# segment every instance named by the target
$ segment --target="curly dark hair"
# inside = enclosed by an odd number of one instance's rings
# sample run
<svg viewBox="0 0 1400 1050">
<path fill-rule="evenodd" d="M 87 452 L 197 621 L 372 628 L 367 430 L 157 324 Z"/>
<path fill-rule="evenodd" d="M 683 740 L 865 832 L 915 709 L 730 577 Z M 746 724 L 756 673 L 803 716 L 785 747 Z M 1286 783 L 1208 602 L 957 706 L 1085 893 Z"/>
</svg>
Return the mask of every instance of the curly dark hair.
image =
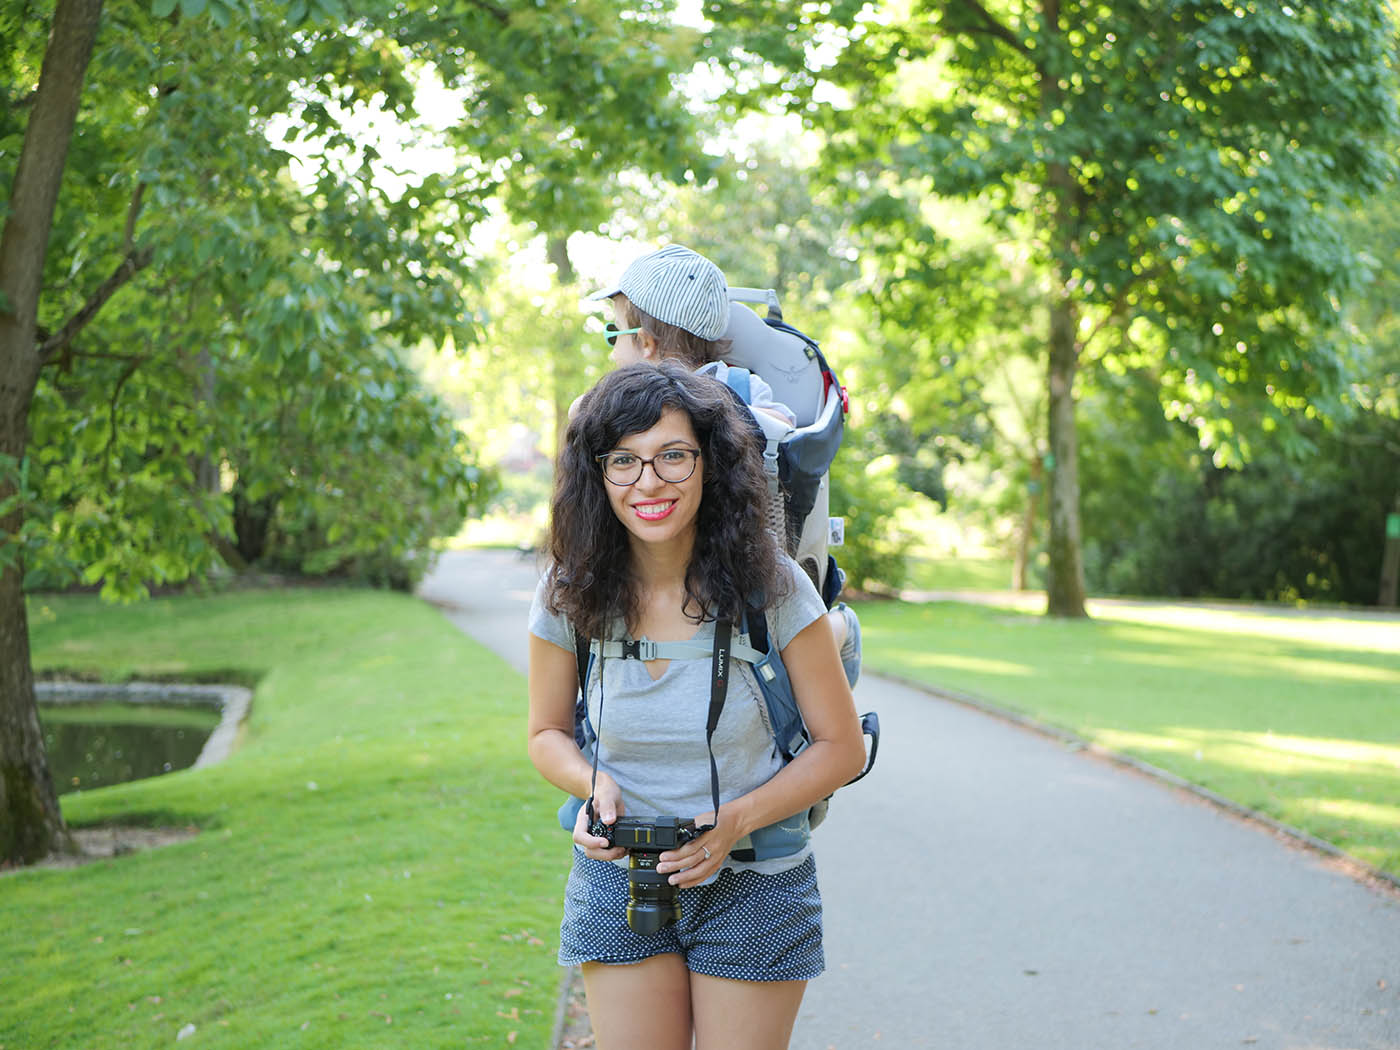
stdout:
<svg viewBox="0 0 1400 1050">
<path fill-rule="evenodd" d="M 700 445 L 703 480 L 694 547 L 686 574 L 683 613 L 696 623 L 722 618 L 738 623 L 746 606 L 765 607 L 780 594 L 777 541 L 766 528 L 762 510 L 766 487 L 754 424 L 745 407 L 723 384 L 668 362 L 635 364 L 609 373 L 581 398 L 556 464 L 549 544 L 551 564 L 547 574 L 546 605 L 554 613 L 563 615 L 588 638 L 604 638 L 618 621 L 634 629 L 639 613 L 638 581 L 633 571 L 628 530 L 612 511 L 598 457 L 616 448 L 622 438 L 649 430 L 669 408 L 688 415 Z"/>
</svg>

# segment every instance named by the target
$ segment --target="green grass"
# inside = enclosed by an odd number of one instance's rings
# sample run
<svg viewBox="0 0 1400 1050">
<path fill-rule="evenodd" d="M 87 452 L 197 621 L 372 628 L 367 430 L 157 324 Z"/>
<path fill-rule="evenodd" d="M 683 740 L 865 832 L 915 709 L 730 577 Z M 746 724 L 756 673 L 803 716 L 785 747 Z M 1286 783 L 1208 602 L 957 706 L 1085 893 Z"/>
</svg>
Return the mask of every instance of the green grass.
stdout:
<svg viewBox="0 0 1400 1050">
<path fill-rule="evenodd" d="M 1400 875 L 1400 621 L 1336 615 L 1299 617 L 1176 605 L 1093 602 L 1091 621 L 1063 621 L 1007 609 L 948 602 L 915 605 L 893 602 L 859 603 L 867 667 L 975 696 L 1072 731 L 1113 751 L 1133 755 L 1334 844 L 1392 875 Z"/>
<path fill-rule="evenodd" d="M 560 972 L 554 960 L 562 885 L 569 859 L 553 820 L 557 797 L 524 758 L 524 680 L 421 602 L 402 596 L 351 590 L 304 590 L 158 600 L 130 607 L 102 606 L 88 599 L 37 600 L 30 605 L 35 664 L 116 679 L 140 676 L 216 678 L 229 674 L 259 684 L 240 748 L 222 764 L 63 798 L 65 816 L 75 827 L 110 822 L 199 826 L 202 832 L 190 841 L 70 870 L 28 870 L 0 879 L 0 1047 L 10 1050 L 168 1047 L 187 1023 L 197 1030 L 180 1045 L 238 1048 L 544 1046 L 551 1028 Z"/>
<path fill-rule="evenodd" d="M 915 555 L 908 559 L 908 575 L 904 587 L 914 590 L 939 590 L 954 591 L 963 590 L 1000 591 L 1007 590 L 1012 586 L 1013 564 L 1011 559 L 991 556 L 965 557 L 923 557 Z"/>
</svg>

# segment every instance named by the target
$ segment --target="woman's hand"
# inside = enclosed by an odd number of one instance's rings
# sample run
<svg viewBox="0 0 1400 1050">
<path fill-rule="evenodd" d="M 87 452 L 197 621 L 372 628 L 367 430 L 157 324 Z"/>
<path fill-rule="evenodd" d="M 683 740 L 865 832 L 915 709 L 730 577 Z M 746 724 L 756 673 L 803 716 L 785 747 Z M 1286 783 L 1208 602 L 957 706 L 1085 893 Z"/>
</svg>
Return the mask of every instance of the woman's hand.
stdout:
<svg viewBox="0 0 1400 1050">
<path fill-rule="evenodd" d="M 612 861 L 627 856 L 624 847 L 609 847 L 607 838 L 593 835 L 589 830 L 589 805 L 580 808 L 573 833 L 573 840 L 590 859 Z M 612 824 L 625 812 L 620 792 L 612 778 L 605 773 L 599 771 L 592 801 L 594 814 L 606 824 Z"/>
<path fill-rule="evenodd" d="M 662 853 L 658 856 L 657 873 L 670 874 L 669 883 L 679 888 L 688 888 L 704 882 L 719 871 L 727 855 L 741 836 L 732 818 L 724 813 L 717 824 L 713 813 L 706 813 L 694 818 L 697 827 L 715 824 L 713 828 L 680 848 Z"/>
</svg>

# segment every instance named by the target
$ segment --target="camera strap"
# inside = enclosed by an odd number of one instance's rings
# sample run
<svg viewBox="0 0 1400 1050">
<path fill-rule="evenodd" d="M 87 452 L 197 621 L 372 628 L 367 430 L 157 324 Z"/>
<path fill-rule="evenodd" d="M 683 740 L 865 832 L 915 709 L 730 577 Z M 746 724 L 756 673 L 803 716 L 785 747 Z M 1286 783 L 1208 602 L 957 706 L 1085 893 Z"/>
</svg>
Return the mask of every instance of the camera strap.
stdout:
<svg viewBox="0 0 1400 1050">
<path fill-rule="evenodd" d="M 717 821 L 720 804 L 717 766 L 713 751 L 712 740 L 726 699 L 731 663 L 732 622 L 727 619 L 718 619 L 715 624 L 715 641 L 712 658 L 711 692 L 706 725 L 706 742 L 710 763 L 713 812 Z M 587 810 L 590 822 L 598 817 L 593 808 L 601 740 L 593 747 L 592 775 Z M 600 738 L 605 696 L 600 652 L 598 681 L 599 695 L 598 725 L 595 729 L 595 738 Z M 714 825 L 696 828 L 698 834 L 712 829 Z"/>
<path fill-rule="evenodd" d="M 715 641 L 712 659 L 712 687 L 706 727 L 706 742 L 710 762 L 713 811 L 717 822 L 719 809 L 719 791 L 717 766 L 713 752 L 712 739 L 726 699 L 730 667 L 732 624 L 728 619 L 718 619 L 715 624 Z M 712 829 L 713 825 L 707 828 L 697 828 L 697 832 Z"/>
</svg>

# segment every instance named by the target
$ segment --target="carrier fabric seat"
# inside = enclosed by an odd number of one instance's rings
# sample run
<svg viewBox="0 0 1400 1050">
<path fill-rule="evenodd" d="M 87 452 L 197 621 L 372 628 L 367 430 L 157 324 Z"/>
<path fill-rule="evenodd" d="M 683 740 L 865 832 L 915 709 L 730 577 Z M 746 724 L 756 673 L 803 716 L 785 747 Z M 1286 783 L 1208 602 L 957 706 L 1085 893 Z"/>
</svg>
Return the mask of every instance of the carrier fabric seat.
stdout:
<svg viewBox="0 0 1400 1050">
<path fill-rule="evenodd" d="M 808 343 L 799 336 L 770 326 L 750 308 L 731 309 L 729 325 L 723 337 L 732 343 L 723 359 L 729 364 L 745 368 L 766 380 L 773 389 L 774 398 L 793 411 L 798 429 L 810 426 L 822 412 L 825 390 L 820 362 L 808 351 Z M 731 288 L 731 296 L 744 290 Z"/>
<path fill-rule="evenodd" d="M 758 419 L 770 441 L 781 439 L 778 479 L 785 503 L 782 513 L 786 546 L 811 577 L 824 597 L 835 594 L 828 577 L 828 547 L 831 540 L 828 470 L 843 438 L 845 405 L 839 384 L 828 382 L 829 367 L 814 343 L 784 323 L 775 291 L 732 287 L 728 292 L 734 304 L 751 303 L 767 307 L 767 319 L 743 305 L 733 307 L 724 337 L 731 342 L 723 360 L 763 378 L 772 387 L 774 399 L 786 405 L 796 417 L 796 429 L 781 435 L 773 432 L 769 418 Z"/>
</svg>

